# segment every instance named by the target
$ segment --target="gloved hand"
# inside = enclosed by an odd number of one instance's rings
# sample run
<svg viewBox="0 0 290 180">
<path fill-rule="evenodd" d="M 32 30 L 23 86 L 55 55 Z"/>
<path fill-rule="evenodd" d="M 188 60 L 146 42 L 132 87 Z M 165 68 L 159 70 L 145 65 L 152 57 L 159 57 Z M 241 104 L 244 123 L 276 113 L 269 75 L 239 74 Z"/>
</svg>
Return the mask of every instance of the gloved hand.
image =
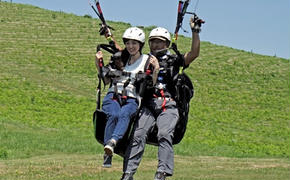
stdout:
<svg viewBox="0 0 290 180">
<path fill-rule="evenodd" d="M 103 25 L 103 24 L 99 24 L 101 25 L 101 27 L 99 31 L 100 35 L 104 35 L 106 38 L 110 36 L 111 36 L 111 32 L 109 27 Z"/>
<path fill-rule="evenodd" d="M 189 23 L 192 30 L 192 32 L 200 33 L 199 32 L 201 31 L 201 25 L 206 22 L 201 19 L 195 14 L 193 14 L 195 15 L 190 18 L 190 23 Z"/>
</svg>

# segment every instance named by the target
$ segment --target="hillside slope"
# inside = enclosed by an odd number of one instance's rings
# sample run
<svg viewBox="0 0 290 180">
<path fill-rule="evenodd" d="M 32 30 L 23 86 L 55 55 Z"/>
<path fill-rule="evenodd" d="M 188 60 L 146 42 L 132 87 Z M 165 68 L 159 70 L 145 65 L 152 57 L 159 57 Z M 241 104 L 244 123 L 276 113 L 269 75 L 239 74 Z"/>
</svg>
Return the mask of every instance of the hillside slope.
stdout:
<svg viewBox="0 0 290 180">
<path fill-rule="evenodd" d="M 96 44 L 107 42 L 104 38 L 98 35 L 99 21 L 95 19 L 41 9 L 33 6 L 0 2 L 0 129 L 0 158 L 22 157 L 55 152 L 78 152 L 87 153 L 102 152 L 101 147 L 96 145 L 92 135 L 92 128 L 91 117 L 95 107 L 96 70 L 94 64 L 94 56 Z M 231 48 L 212 44 L 208 42 L 202 42 L 200 56 L 186 71 L 190 76 L 195 86 L 195 96 L 191 103 L 190 117 L 187 131 L 184 140 L 175 148 L 176 154 L 197 155 L 209 155 L 243 157 L 289 157 L 290 139 L 289 135 L 290 129 L 289 60 L 273 57 L 259 55 Z M 130 24 L 119 22 L 108 22 L 117 30 L 112 33 L 118 38 Z M 178 44 L 181 52 L 188 52 L 191 42 L 189 38 L 180 37 Z M 145 31 L 147 35 L 152 27 L 146 27 Z M 24 144 L 32 141 L 33 147 Z M 146 43 L 144 53 L 149 51 Z M 55 142 L 47 147 L 42 144 L 49 144 Z"/>
</svg>

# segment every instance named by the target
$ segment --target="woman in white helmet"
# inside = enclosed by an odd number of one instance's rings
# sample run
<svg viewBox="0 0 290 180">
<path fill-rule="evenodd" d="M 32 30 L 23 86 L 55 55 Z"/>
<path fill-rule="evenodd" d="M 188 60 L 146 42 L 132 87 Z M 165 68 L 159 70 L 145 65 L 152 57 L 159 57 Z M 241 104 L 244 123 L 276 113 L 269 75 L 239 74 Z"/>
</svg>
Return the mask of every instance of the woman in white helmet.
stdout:
<svg viewBox="0 0 290 180">
<path fill-rule="evenodd" d="M 123 75 L 109 88 L 108 93 L 105 97 L 102 104 L 102 108 L 107 116 L 107 123 L 105 129 L 104 137 L 104 141 L 105 145 L 104 150 L 105 153 L 103 167 L 110 167 L 114 148 L 119 140 L 122 138 L 127 130 L 131 117 L 135 114 L 138 108 L 137 95 L 136 88 L 134 84 L 135 75 L 140 72 L 144 72 L 148 65 L 147 61 L 149 61 L 155 69 L 159 69 L 158 61 L 155 57 L 143 54 L 142 53 L 142 49 L 144 45 L 145 41 L 145 33 L 140 28 L 136 27 L 131 27 L 126 30 L 123 35 L 123 41 L 125 45 L 125 49 L 121 52 L 124 54 L 128 54 L 125 59 L 123 59 L 125 63 L 123 69 L 124 72 L 128 72 L 127 75 Z M 98 51 L 96 55 L 96 60 L 98 65 L 99 59 L 103 57 L 102 51 Z M 130 83 L 127 85 L 128 81 Z"/>
</svg>

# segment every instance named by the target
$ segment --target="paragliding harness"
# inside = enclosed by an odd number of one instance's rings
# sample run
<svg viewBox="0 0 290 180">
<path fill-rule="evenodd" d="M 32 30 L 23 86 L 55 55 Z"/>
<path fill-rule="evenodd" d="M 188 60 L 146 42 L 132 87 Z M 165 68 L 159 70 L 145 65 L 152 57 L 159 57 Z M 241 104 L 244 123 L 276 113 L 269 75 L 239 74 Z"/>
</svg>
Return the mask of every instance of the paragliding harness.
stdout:
<svg viewBox="0 0 290 180">
<path fill-rule="evenodd" d="M 101 92 L 102 88 L 101 86 L 103 81 L 104 86 L 110 83 L 110 86 L 114 85 L 114 94 L 113 99 L 118 101 L 118 102 L 122 107 L 122 104 L 126 103 L 127 97 L 126 87 L 127 87 L 129 83 L 133 83 L 129 77 L 123 85 L 123 90 L 120 98 L 119 99 L 120 94 L 118 94 L 117 89 L 117 79 L 122 76 L 131 77 L 132 79 L 132 75 L 128 72 L 122 71 L 114 64 L 117 59 L 122 59 L 123 51 L 122 52 L 117 48 L 115 42 L 109 37 L 111 36 L 110 29 L 114 29 L 107 25 L 105 20 L 100 6 L 99 1 L 95 1 L 96 9 L 93 4 L 89 3 L 102 22 L 100 31 L 100 35 L 109 34 L 108 41 L 109 39 L 109 44 L 101 44 L 97 45 L 97 52 L 102 49 L 112 54 L 110 62 L 105 66 L 102 58 L 99 61 L 98 68 L 99 66 L 98 79 L 97 92 L 96 99 L 97 107 L 93 115 L 94 134 L 96 139 L 100 144 L 104 145 L 104 134 L 105 128 L 107 121 L 107 117 L 105 113 L 101 109 Z M 134 80 L 134 84 L 136 88 L 137 96 L 139 97 L 143 97 L 145 89 L 149 86 L 153 86 L 151 73 L 151 69 L 146 69 L 145 73 L 139 73 L 135 74 Z M 136 113 L 136 115 L 131 118 L 128 129 L 121 140 L 120 138 L 113 152 L 121 156 L 124 156 L 126 148 L 129 143 L 129 138 L 132 132 L 133 126 L 140 108 L 140 104 L 141 98 L 139 98 L 139 107 Z M 148 67 L 149 59 L 148 57 L 145 67 Z M 123 65 L 127 63 L 123 61 Z"/>
<path fill-rule="evenodd" d="M 190 102 L 194 95 L 194 87 L 189 77 L 184 71 L 188 66 L 184 66 L 184 57 L 178 50 L 176 42 L 178 38 L 178 33 L 180 28 L 182 28 L 182 22 L 185 14 L 190 14 L 194 15 L 194 18 L 198 18 L 194 12 L 187 12 L 187 8 L 191 0 L 180 1 L 178 5 L 178 9 L 177 22 L 175 32 L 175 36 L 172 41 L 171 49 L 175 52 L 175 55 L 171 55 L 164 61 L 160 62 L 160 67 L 164 62 L 165 71 L 169 77 L 170 75 L 171 81 L 169 87 L 175 87 L 171 91 L 172 98 L 176 101 L 176 105 L 179 113 L 179 119 L 177 123 L 175 128 L 173 140 L 173 144 L 177 144 L 181 141 L 184 136 L 186 129 L 188 118 Z M 147 144 L 158 145 L 158 141 L 157 136 L 158 130 L 156 125 L 148 135 Z M 174 67 L 174 62 L 179 60 L 183 61 L 182 70 L 174 74 L 172 64 Z M 200 22 L 197 23 L 205 23 L 200 19 L 196 19 Z M 165 107 L 166 100 L 161 106 Z M 161 95 L 164 96 L 161 88 Z M 197 0 L 195 10 L 197 6 L 198 2 Z"/>
<path fill-rule="evenodd" d="M 107 142 L 104 142 L 104 133 L 107 121 L 107 116 L 101 109 L 101 87 L 102 81 L 104 85 L 108 84 L 108 78 L 110 81 L 110 86 L 114 85 L 113 100 L 117 101 L 121 106 L 126 103 L 127 99 L 127 93 L 126 88 L 129 83 L 133 83 L 135 87 L 139 87 L 136 90 L 137 94 L 137 98 L 139 105 L 138 109 L 134 116 L 131 119 L 127 130 L 122 139 L 119 140 L 113 152 L 120 155 L 120 156 L 124 156 L 127 146 L 129 142 L 129 138 L 131 134 L 133 128 L 133 124 L 135 121 L 140 108 L 141 100 L 142 95 L 143 97 L 145 86 L 152 86 L 152 78 L 150 74 L 150 70 L 147 70 L 146 73 L 137 73 L 132 77 L 131 73 L 115 69 L 114 66 L 114 61 L 116 54 L 120 54 L 117 52 L 111 56 L 111 60 L 108 65 L 104 66 L 103 64 L 99 65 L 99 72 L 98 76 L 99 82 L 97 88 L 97 97 L 96 101 L 97 103 L 97 107 L 93 115 L 94 134 L 96 139 L 100 144 L 104 145 Z M 117 87 L 117 81 L 122 75 L 129 78 L 124 82 L 123 86 L 123 90 L 120 96 L 118 92 Z M 112 50 L 112 46 L 102 44 L 97 46 L 98 51 L 101 49 L 108 50 Z M 145 66 L 146 68 L 149 62 L 149 57 Z M 131 78 L 134 78 L 133 82 Z"/>
<path fill-rule="evenodd" d="M 131 75 L 121 71 L 117 70 L 110 69 L 110 65 L 103 68 L 104 71 L 109 71 L 109 72 L 106 76 L 111 78 L 111 86 L 113 83 L 114 89 L 113 100 L 116 100 L 121 106 L 126 103 L 127 99 L 127 95 L 126 88 L 129 83 L 130 83 L 131 79 L 129 77 L 127 80 L 124 84 L 122 94 L 118 94 L 117 89 L 116 80 L 114 79 L 117 79 L 121 76 L 131 76 Z M 94 131 L 95 137 L 98 142 L 104 145 L 104 134 L 105 128 L 107 121 L 107 116 L 98 106 L 94 113 L 93 117 Z M 133 126 L 133 124 L 135 121 L 140 108 L 141 98 L 138 99 L 139 106 L 137 111 L 134 116 L 132 116 L 128 127 L 129 127 L 122 139 L 119 140 L 114 150 L 114 153 L 118 154 L 123 157 L 127 146 L 129 142 L 129 138 L 131 134 Z M 137 97 L 141 97 L 143 92 L 140 90 L 145 89 L 145 82 L 147 82 L 148 76 L 147 74 L 141 73 L 143 74 L 139 73 L 137 75 L 136 73 L 134 85 L 140 88 Z M 102 91 L 96 91 L 98 92 L 97 99 L 97 104 L 100 104 L 100 100 L 99 95 Z"/>
<path fill-rule="evenodd" d="M 179 113 L 179 120 L 177 123 L 174 134 L 173 144 L 178 143 L 181 141 L 185 133 L 188 120 L 188 116 L 191 97 L 192 99 L 194 95 L 194 87 L 190 79 L 186 73 L 184 71 L 188 66 L 189 65 L 185 66 L 184 62 L 184 56 L 182 56 L 177 47 L 176 40 L 177 42 L 179 29 L 182 28 L 182 24 L 185 14 L 190 14 L 194 16 L 194 20 L 199 26 L 200 28 L 201 24 L 206 23 L 201 19 L 199 19 L 195 13 L 196 10 L 199 2 L 199 0 L 197 0 L 195 5 L 194 12 L 188 12 L 187 9 L 190 2 L 190 0 L 185 0 L 184 2 L 179 0 L 178 9 L 177 22 L 175 32 L 175 38 L 174 38 L 172 43 L 171 48 L 176 54 L 178 58 L 182 58 L 183 60 L 183 64 L 182 71 L 175 75 L 173 79 L 173 83 L 175 87 L 175 98 L 177 105 Z M 193 31 L 199 33 L 200 29 L 196 30 Z"/>
<path fill-rule="evenodd" d="M 108 83 L 105 78 L 106 78 L 106 74 L 108 73 L 108 66 L 105 67 L 104 64 L 103 59 L 99 59 L 99 64 L 97 64 L 99 68 L 98 77 L 98 81 L 96 98 L 96 102 L 97 106 L 95 112 L 93 113 L 93 117 L 94 135 L 96 139 L 100 144 L 104 145 L 104 132 L 107 120 L 107 116 L 106 115 L 101 109 L 101 99 L 102 81 L 104 85 L 104 86 Z M 103 15 L 100 5 L 98 0 L 95 0 L 94 3 L 89 2 L 90 5 L 96 14 L 102 22 L 100 25 L 101 25 L 100 32 L 99 30 L 100 35 L 104 35 L 107 31 L 108 36 L 107 39 L 109 42 L 109 44 L 101 44 L 97 45 L 97 52 L 101 50 L 102 49 L 112 54 L 113 55 L 117 53 L 120 50 L 116 48 L 114 41 L 113 40 L 112 42 L 110 29 L 114 30 L 112 27 L 108 26 Z M 121 140 L 118 144 L 115 149 L 115 153 L 119 153 L 123 154 L 123 149 L 125 148 L 120 146 L 123 144 Z M 127 131 L 125 135 L 123 139 L 127 139 L 126 137 L 128 137 L 130 131 Z M 115 83 L 110 80 L 109 80 L 111 84 Z M 114 56 L 113 57 L 112 55 L 111 60 L 112 62 Z"/>
<path fill-rule="evenodd" d="M 182 72 L 183 73 L 177 73 L 173 78 L 173 87 L 175 87 L 175 94 L 173 98 L 176 101 L 180 117 L 175 129 L 174 135 L 173 144 L 178 144 L 182 139 L 186 130 L 187 120 L 188 122 L 189 103 L 194 94 L 193 84 L 188 76 L 183 71 L 187 67 L 183 66 Z M 100 144 L 104 144 L 104 130 L 106 125 L 107 119 L 106 115 L 100 108 L 101 86 L 102 81 L 105 82 L 105 74 L 109 72 L 114 74 L 111 76 L 118 76 L 122 75 L 122 72 L 111 69 L 104 66 L 103 60 L 100 60 L 99 66 L 100 68 L 98 76 L 99 82 L 97 88 L 97 108 L 93 115 L 94 133 L 96 139 Z M 171 49 L 175 52 L 177 56 L 173 56 L 172 61 L 174 61 L 178 58 L 184 58 L 178 50 L 176 45 L 175 40 L 177 40 L 178 31 L 181 26 L 184 14 L 185 15 L 189 0 L 186 0 L 184 6 L 180 5 L 184 1 L 180 1 L 178 10 L 177 25 L 175 33 L 175 39 L 172 44 Z M 131 119 L 128 130 L 123 137 L 117 144 L 113 152 L 121 156 L 124 156 L 127 146 L 129 143 L 135 121 L 134 120 L 138 118 L 138 111 L 135 117 Z M 152 89 L 153 86 L 152 81 L 152 76 L 150 76 L 150 70 L 147 70 L 144 77 L 144 74 L 140 75 L 137 87 L 139 87 L 138 91 L 140 96 L 143 96 L 145 89 Z M 96 10 L 91 4 L 91 6 L 102 21 L 102 27 L 100 31 L 101 36 L 105 30 L 107 30 L 114 29 L 107 25 L 104 18 L 98 1 L 96 1 L 98 12 Z M 107 51 L 112 54 L 116 54 L 119 51 L 116 47 L 113 41 L 109 41 L 109 44 L 102 44 L 98 45 L 97 50 L 103 49 Z M 157 134 L 158 131 L 156 125 L 149 134 L 147 138 L 147 144 L 158 145 Z M 114 55 L 111 58 L 111 63 L 114 59 Z M 113 67 L 112 63 L 109 67 Z M 171 69 L 173 67 L 167 66 Z M 112 84 L 116 82 L 111 81 Z"/>
<path fill-rule="evenodd" d="M 165 55 L 167 58 L 160 61 L 159 57 L 160 70 L 158 79 L 163 79 L 166 85 L 165 89 L 159 87 L 155 89 L 154 97 L 161 97 L 163 100 L 162 106 L 162 110 L 165 111 L 166 109 L 166 97 L 170 97 L 176 102 L 176 106 L 178 110 L 179 114 L 179 118 L 175 128 L 173 139 L 173 145 L 178 144 L 183 138 L 185 133 L 188 120 L 189 107 L 190 101 L 194 95 L 194 88 L 192 83 L 190 79 L 183 70 L 187 67 L 183 66 L 181 74 L 176 69 L 178 64 L 176 62 L 184 61 L 184 57 L 180 54 L 177 49 L 176 54 L 172 55 Z M 158 129 L 156 124 L 151 130 L 147 138 L 147 144 L 158 145 L 158 141 L 157 137 Z M 170 95 L 171 96 L 167 96 L 166 91 L 169 91 Z"/>
</svg>

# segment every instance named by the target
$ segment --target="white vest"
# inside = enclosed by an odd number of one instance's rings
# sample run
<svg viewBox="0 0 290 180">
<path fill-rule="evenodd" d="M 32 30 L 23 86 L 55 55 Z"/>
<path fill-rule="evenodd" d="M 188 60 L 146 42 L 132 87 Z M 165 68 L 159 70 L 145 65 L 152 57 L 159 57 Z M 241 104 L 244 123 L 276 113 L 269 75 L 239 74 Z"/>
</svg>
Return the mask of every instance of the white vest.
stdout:
<svg viewBox="0 0 290 180">
<path fill-rule="evenodd" d="M 149 56 L 147 55 L 142 54 L 134 63 L 129 65 L 127 62 L 126 66 L 125 66 L 123 71 L 125 72 L 129 72 L 131 73 L 130 77 L 128 76 L 121 76 L 117 81 L 117 89 L 119 94 L 122 94 L 123 90 L 124 83 L 129 79 L 131 79 L 129 84 L 126 88 L 128 98 L 129 97 L 136 98 L 136 87 L 133 85 L 136 79 L 136 75 L 138 72 L 142 72 L 144 73 L 145 66 Z M 108 91 L 110 92 L 114 92 L 114 84 Z"/>
</svg>

